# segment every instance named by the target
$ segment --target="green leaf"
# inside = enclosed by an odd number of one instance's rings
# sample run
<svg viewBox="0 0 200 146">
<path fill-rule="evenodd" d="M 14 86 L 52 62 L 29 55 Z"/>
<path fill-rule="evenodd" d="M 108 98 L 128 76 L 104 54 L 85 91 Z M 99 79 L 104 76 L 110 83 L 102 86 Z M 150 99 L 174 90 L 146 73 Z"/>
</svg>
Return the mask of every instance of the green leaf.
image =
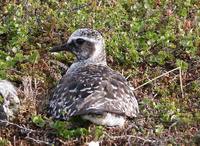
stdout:
<svg viewBox="0 0 200 146">
<path fill-rule="evenodd" d="M 44 127 L 45 125 L 45 121 L 42 117 L 41 115 L 36 115 L 32 117 L 32 122 L 38 126 L 39 127 Z"/>
<path fill-rule="evenodd" d="M 176 61 L 176 65 L 177 67 L 181 67 L 182 70 L 185 71 L 188 69 L 188 63 L 182 60 L 178 59 Z"/>
<path fill-rule="evenodd" d="M 29 57 L 29 61 L 31 61 L 31 63 L 38 63 L 38 61 L 40 57 L 40 55 L 38 51 L 37 50 L 33 50 L 35 51 L 32 51 L 30 56 Z"/>
<path fill-rule="evenodd" d="M 95 138 L 98 139 L 103 135 L 103 126 L 96 126 L 95 133 Z"/>
<path fill-rule="evenodd" d="M 155 126 L 156 130 L 155 128 L 155 133 L 158 135 L 162 134 L 164 130 L 164 126 L 161 124 Z"/>
</svg>

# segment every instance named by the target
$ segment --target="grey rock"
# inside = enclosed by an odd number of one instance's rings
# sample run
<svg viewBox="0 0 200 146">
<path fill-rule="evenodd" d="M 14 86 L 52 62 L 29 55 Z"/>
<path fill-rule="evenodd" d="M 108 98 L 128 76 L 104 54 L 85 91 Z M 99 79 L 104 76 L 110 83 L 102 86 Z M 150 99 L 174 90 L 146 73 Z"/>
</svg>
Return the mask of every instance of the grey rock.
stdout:
<svg viewBox="0 0 200 146">
<path fill-rule="evenodd" d="M 10 82 L 6 80 L 0 80 L 0 95 L 2 99 L 3 97 L 3 101 L 0 104 L 0 120 L 7 120 L 9 121 L 14 119 L 16 115 L 19 110 L 20 104 L 20 100 L 19 100 L 15 86 Z"/>
</svg>

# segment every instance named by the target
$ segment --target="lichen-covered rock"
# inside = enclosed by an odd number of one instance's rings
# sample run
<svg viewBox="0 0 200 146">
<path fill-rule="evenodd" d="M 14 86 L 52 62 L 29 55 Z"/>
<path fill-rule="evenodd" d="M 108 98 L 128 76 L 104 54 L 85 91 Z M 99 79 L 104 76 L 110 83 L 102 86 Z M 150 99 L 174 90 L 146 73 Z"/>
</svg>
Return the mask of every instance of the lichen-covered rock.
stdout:
<svg viewBox="0 0 200 146">
<path fill-rule="evenodd" d="M 18 97 L 16 89 L 12 83 L 6 80 L 0 80 L 0 120 L 10 120 L 14 119 L 15 116 L 19 110 L 20 105 L 20 101 Z"/>
</svg>

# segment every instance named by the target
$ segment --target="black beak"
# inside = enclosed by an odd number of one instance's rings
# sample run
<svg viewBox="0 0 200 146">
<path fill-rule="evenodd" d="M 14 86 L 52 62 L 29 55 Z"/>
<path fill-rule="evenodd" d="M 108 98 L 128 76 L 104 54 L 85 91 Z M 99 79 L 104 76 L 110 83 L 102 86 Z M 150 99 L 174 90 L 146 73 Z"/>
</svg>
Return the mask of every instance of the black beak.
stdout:
<svg viewBox="0 0 200 146">
<path fill-rule="evenodd" d="M 69 51 L 69 44 L 68 43 L 64 43 L 64 44 L 57 46 L 56 46 L 49 50 L 49 52 L 54 52 L 65 51 Z"/>
</svg>

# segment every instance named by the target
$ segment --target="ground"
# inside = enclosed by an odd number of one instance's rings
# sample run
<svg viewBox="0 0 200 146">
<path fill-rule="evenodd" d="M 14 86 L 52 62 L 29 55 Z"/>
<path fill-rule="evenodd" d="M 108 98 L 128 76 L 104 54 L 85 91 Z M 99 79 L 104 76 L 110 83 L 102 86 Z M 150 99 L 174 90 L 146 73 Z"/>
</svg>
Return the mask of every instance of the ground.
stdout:
<svg viewBox="0 0 200 146">
<path fill-rule="evenodd" d="M 200 3 L 198 0 L 172 1 L 163 0 L 127 1 L 98 1 L 82 0 L 78 1 L 50 0 L 46 1 L 38 0 L 34 1 L 30 0 L 26 1 L 21 1 L 14 0 L 10 1 L 4 1 L 0 5 L 0 79 L 7 79 L 11 81 L 18 87 L 18 91 L 21 102 L 21 109 L 15 120 L 2 127 L 0 131 L 0 145 L 69 145 L 82 145 L 92 141 L 99 141 L 101 145 L 183 145 L 200 145 L 200 63 L 200 8 Z M 81 120 L 77 117 L 68 122 L 64 121 L 54 121 L 49 117 L 46 116 L 46 105 L 53 89 L 69 65 L 73 62 L 74 56 L 68 53 L 60 53 L 52 54 L 47 52 L 51 47 L 60 43 L 66 40 L 75 29 L 87 27 L 99 30 L 103 35 L 106 41 L 106 47 L 108 64 L 114 69 L 122 73 L 133 86 L 140 108 L 140 114 L 137 118 L 128 120 L 125 128 L 99 126 Z"/>
</svg>

